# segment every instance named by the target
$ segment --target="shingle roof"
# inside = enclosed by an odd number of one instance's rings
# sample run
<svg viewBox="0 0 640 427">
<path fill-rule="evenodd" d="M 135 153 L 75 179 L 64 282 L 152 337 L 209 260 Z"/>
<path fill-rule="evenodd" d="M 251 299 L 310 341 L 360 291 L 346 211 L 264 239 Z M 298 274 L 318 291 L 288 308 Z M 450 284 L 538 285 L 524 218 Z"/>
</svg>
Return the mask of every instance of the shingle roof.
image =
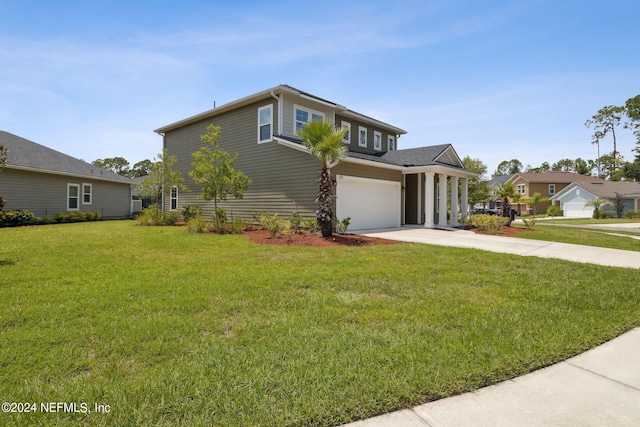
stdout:
<svg viewBox="0 0 640 427">
<path fill-rule="evenodd" d="M 553 171 L 544 171 L 546 172 L 537 173 L 523 172 L 514 174 L 510 180 L 514 181 L 519 177 L 529 182 L 538 183 L 569 183 L 577 181 L 604 181 L 603 179 L 579 174 L 571 172 Z"/>
<path fill-rule="evenodd" d="M 598 197 L 606 198 L 610 198 L 614 197 L 616 192 L 626 196 L 640 196 L 640 182 L 608 181 L 604 180 L 602 181 L 588 181 L 576 182 L 580 187 Z"/>
<path fill-rule="evenodd" d="M 449 164 L 434 160 L 452 145 L 449 144 L 439 145 L 391 151 L 374 153 L 372 154 L 353 151 L 348 151 L 347 156 L 353 158 L 365 160 L 392 165 L 408 167 L 415 166 L 444 165 L 461 169 L 459 166 Z M 278 138 L 298 144 L 304 145 L 301 139 L 279 135 Z"/>
<path fill-rule="evenodd" d="M 7 159 L 6 167 L 10 168 L 13 166 L 19 168 L 23 168 L 45 172 L 51 172 L 66 175 L 77 175 L 100 180 L 117 181 L 131 183 L 130 179 L 88 163 L 18 136 L 4 131 L 0 131 L 0 145 L 4 145 L 9 151 Z"/>
</svg>

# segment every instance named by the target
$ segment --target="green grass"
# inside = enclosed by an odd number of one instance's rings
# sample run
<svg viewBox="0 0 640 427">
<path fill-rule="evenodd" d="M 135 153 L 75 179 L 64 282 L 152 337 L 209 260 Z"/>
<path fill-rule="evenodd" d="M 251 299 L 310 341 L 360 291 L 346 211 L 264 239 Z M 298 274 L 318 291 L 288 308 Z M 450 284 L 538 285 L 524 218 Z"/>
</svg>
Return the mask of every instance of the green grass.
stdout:
<svg viewBox="0 0 640 427">
<path fill-rule="evenodd" d="M 1 229 L 0 274 L 0 396 L 4 402 L 79 402 L 110 405 L 111 413 L 0 414 L 0 425 L 46 425 L 263 426 L 335 425 L 483 387 L 558 362 L 640 325 L 640 271 L 470 250 L 413 244 L 354 247 L 307 248 L 254 245 L 245 237 L 189 234 L 181 227 L 137 227 L 128 221 Z"/>
<path fill-rule="evenodd" d="M 587 228 L 555 226 L 551 225 L 551 221 L 543 221 L 536 224 L 533 229 L 526 232 L 517 234 L 518 238 L 576 244 L 599 247 L 635 251 L 640 251 L 640 240 L 625 236 L 640 236 L 640 233 L 629 230 L 614 231 L 595 228 Z M 585 220 L 582 222 L 579 220 L 571 220 L 570 224 L 575 225 L 605 224 L 596 220 Z M 525 228 L 525 226 L 520 224 L 514 224 L 513 226 L 519 228 Z M 616 222 L 609 222 L 614 226 Z M 628 222 L 623 220 L 618 222 Z"/>
<path fill-rule="evenodd" d="M 558 224 L 570 224 L 581 225 L 588 224 L 586 225 L 595 224 L 611 224 L 613 225 L 621 223 L 636 223 L 640 222 L 640 219 L 614 218 L 599 219 L 585 218 L 566 218 L 564 219 L 547 219 L 543 220 L 544 223 L 551 224 L 557 223 Z"/>
</svg>

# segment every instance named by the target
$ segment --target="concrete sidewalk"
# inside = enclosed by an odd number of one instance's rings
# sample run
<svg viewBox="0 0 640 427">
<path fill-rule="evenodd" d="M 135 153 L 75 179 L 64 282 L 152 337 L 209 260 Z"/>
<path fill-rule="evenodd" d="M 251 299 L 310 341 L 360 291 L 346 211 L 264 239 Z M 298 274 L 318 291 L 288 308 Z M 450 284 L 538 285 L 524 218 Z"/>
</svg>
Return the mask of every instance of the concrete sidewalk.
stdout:
<svg viewBox="0 0 640 427">
<path fill-rule="evenodd" d="M 560 363 L 508 381 L 472 392 L 432 402 L 410 409 L 403 410 L 348 424 L 349 427 L 434 427 L 529 426 L 533 427 L 562 426 L 640 426 L 640 327 L 629 332 L 592 350 Z"/>
<path fill-rule="evenodd" d="M 496 236 L 478 234 L 471 231 L 454 229 L 449 230 L 429 229 L 418 227 L 404 227 L 395 229 L 368 230 L 354 233 L 393 240 L 477 249 L 526 256 L 534 256 L 546 258 L 555 258 L 579 262 L 619 267 L 640 268 L 640 252 L 628 251 L 571 244 L 524 239 L 518 239 Z"/>
</svg>

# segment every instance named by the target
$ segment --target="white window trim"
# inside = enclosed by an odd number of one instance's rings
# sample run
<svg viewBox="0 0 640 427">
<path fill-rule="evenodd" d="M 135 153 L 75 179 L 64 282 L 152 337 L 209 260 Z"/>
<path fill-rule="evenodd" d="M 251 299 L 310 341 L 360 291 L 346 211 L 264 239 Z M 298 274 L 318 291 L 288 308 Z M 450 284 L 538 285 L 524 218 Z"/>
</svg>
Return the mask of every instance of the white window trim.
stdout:
<svg viewBox="0 0 640 427">
<path fill-rule="evenodd" d="M 350 144 L 351 138 L 351 125 L 349 122 L 343 121 L 341 123 L 341 127 L 344 128 L 346 128 L 345 127 L 349 129 L 344 138 L 343 137 L 343 142 L 349 144 Z"/>
<path fill-rule="evenodd" d="M 517 193 L 522 195 L 526 194 L 526 185 L 524 184 L 518 184 L 517 187 Z M 523 191 L 520 191 L 521 190 Z"/>
<path fill-rule="evenodd" d="M 82 190 L 81 197 L 82 195 L 82 204 L 85 205 L 92 205 L 93 195 L 92 184 L 88 183 L 83 183 L 81 188 Z M 85 191 L 84 193 L 85 186 L 89 186 L 89 194 L 88 192 L 89 197 L 89 201 L 85 203 Z"/>
<path fill-rule="evenodd" d="M 391 135 L 389 135 L 388 138 L 388 144 L 387 151 L 392 151 L 396 149 L 395 146 L 395 137 Z"/>
<path fill-rule="evenodd" d="M 269 104 L 258 109 L 258 117 L 257 119 L 258 123 L 257 132 L 257 136 L 258 144 L 266 143 L 273 140 L 273 104 Z M 270 111 L 269 118 L 269 122 L 264 124 L 260 124 L 261 112 L 267 109 Z M 261 139 L 261 127 L 269 124 L 270 128 L 269 137 L 266 139 Z"/>
<path fill-rule="evenodd" d="M 551 195 L 555 194 L 556 186 L 555 184 L 549 184 L 548 191 L 550 195 Z M 553 187 L 553 192 L 552 190 Z"/>
<path fill-rule="evenodd" d="M 178 210 L 178 208 L 179 190 L 177 186 L 172 186 L 170 193 L 170 197 L 169 211 L 171 211 Z M 175 210 L 173 207 L 173 203 L 171 202 L 175 199 Z M 173 195 L 173 191 L 175 188 L 175 197 Z"/>
<path fill-rule="evenodd" d="M 80 208 L 81 199 L 80 201 L 81 194 L 81 188 L 79 184 L 69 183 L 67 183 L 67 211 L 78 211 Z M 70 188 L 74 186 L 77 190 L 77 197 L 76 195 L 77 203 L 77 207 L 75 208 L 71 208 L 69 203 L 70 199 Z"/>
<path fill-rule="evenodd" d="M 306 111 L 309 115 L 309 119 L 312 120 L 312 115 L 317 115 L 322 117 L 322 119 L 325 119 L 325 114 L 307 107 L 299 106 L 301 105 L 294 104 L 293 119 L 293 129 L 294 133 L 296 133 L 297 127 L 297 123 L 298 123 L 296 115 L 296 110 Z"/>
<path fill-rule="evenodd" d="M 374 131 L 374 150 L 379 151 L 383 150 L 382 149 L 382 136 L 381 132 L 377 131 Z"/>
<path fill-rule="evenodd" d="M 358 145 L 361 147 L 367 147 L 367 136 L 368 138 L 367 132 L 367 128 L 365 127 L 359 126 L 358 139 Z M 364 130 L 364 144 L 362 143 L 361 138 L 361 134 Z"/>
</svg>

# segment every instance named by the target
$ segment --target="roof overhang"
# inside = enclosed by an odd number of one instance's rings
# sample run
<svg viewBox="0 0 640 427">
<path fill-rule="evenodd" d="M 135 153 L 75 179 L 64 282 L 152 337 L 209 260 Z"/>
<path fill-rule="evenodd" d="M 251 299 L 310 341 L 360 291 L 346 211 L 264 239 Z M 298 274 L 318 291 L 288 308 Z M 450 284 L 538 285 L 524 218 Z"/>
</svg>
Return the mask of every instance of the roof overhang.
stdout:
<svg viewBox="0 0 640 427">
<path fill-rule="evenodd" d="M 429 172 L 465 178 L 472 178 L 480 176 L 475 173 L 453 167 L 448 167 L 444 165 L 410 166 L 395 165 L 350 157 L 345 157 L 341 162 L 348 163 L 357 164 L 391 170 L 399 171 L 405 174 L 413 174 Z M 273 139 L 280 145 L 310 154 L 307 148 L 297 143 L 276 137 Z"/>
<path fill-rule="evenodd" d="M 121 184 L 126 185 L 135 185 L 136 183 L 132 181 L 125 181 L 90 175 L 76 174 L 68 172 L 57 171 L 41 169 L 30 167 L 7 164 L 3 167 L 6 169 L 13 169 L 46 174 L 62 176 L 66 176 L 70 177 L 103 181 Z"/>
</svg>

